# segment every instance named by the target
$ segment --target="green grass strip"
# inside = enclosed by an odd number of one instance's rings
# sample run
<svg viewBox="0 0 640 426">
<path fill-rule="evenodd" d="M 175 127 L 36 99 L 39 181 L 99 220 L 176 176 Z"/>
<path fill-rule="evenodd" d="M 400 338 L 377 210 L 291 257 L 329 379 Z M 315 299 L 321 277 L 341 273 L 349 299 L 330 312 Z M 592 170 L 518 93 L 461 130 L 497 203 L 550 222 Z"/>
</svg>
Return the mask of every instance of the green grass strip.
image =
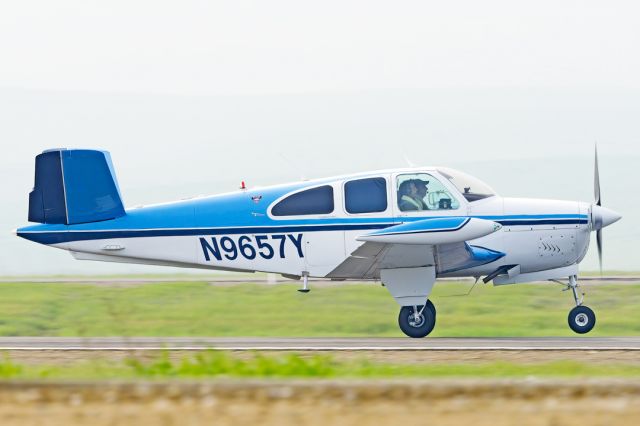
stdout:
<svg viewBox="0 0 640 426">
<path fill-rule="evenodd" d="M 112 285 L 69 283 L 0 283 L 0 336 L 252 336 L 298 337 L 403 336 L 397 325 L 398 306 L 385 288 L 375 284 L 341 284 L 313 288 L 309 294 L 297 293 L 298 284 L 263 285 L 249 284 L 218 286 L 205 282 L 177 282 L 133 285 Z M 556 284 L 517 285 L 497 287 L 479 284 L 469 296 L 457 296 L 468 292 L 471 283 L 438 282 L 431 297 L 438 311 L 438 321 L 432 336 L 576 336 L 567 327 L 567 314 L 573 306 L 573 298 Z M 640 334 L 640 284 L 606 284 L 585 287 L 585 303 L 597 313 L 597 326 L 588 336 L 620 336 Z"/>
<path fill-rule="evenodd" d="M 82 361 L 62 366 L 18 364 L 6 357 L 0 363 L 0 379 L 155 379 L 246 378 L 436 378 L 459 377 L 490 377 L 494 378 L 523 377 L 640 377 L 640 364 L 618 363 L 585 363 L 575 360 L 566 360 L 538 363 L 518 363 L 501 361 L 458 364 L 436 363 L 398 364 L 361 359 L 340 361 L 329 355 L 302 356 L 294 353 L 290 354 L 267 355 L 260 353 L 241 358 L 222 351 L 206 351 L 173 361 L 165 351 L 149 362 L 132 357 L 120 362 L 94 361 Z"/>
</svg>

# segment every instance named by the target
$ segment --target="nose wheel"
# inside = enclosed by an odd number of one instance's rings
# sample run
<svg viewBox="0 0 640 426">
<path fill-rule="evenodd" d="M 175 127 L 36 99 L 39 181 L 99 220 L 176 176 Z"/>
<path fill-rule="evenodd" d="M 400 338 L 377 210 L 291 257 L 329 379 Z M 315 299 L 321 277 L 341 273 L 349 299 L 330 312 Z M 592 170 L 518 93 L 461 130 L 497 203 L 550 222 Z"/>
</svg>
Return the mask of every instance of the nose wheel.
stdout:
<svg viewBox="0 0 640 426">
<path fill-rule="evenodd" d="M 586 306 L 576 306 L 569 312 L 568 319 L 568 323 L 570 328 L 575 332 L 579 334 L 583 334 L 587 333 L 592 330 L 595 325 L 596 319 L 594 312 L 590 308 Z"/>
<path fill-rule="evenodd" d="M 421 338 L 426 336 L 432 331 L 435 326 L 436 316 L 436 310 L 434 304 L 429 300 L 427 300 L 426 305 L 418 306 L 403 306 L 400 311 L 398 319 L 400 328 L 407 336 L 415 338 Z"/>
<path fill-rule="evenodd" d="M 567 290 L 571 289 L 576 305 L 569 313 L 568 318 L 568 325 L 575 333 L 582 334 L 588 333 L 590 331 L 594 328 L 596 321 L 595 313 L 589 307 L 582 305 L 584 297 L 584 294 L 579 291 L 579 286 L 577 281 L 577 277 L 574 275 L 569 277 L 569 282 L 566 289 Z"/>
</svg>

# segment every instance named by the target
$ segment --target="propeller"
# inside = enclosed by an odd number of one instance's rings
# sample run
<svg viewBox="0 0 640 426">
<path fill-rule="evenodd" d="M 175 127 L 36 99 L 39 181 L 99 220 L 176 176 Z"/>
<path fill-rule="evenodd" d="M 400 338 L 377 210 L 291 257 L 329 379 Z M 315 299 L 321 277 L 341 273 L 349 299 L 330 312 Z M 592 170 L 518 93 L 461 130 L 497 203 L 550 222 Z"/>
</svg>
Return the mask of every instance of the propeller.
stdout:
<svg viewBox="0 0 640 426">
<path fill-rule="evenodd" d="M 601 206 L 601 198 L 600 185 L 599 176 L 598 159 L 597 144 L 595 147 L 595 155 L 594 178 L 594 193 L 595 203 L 596 205 Z"/>
<path fill-rule="evenodd" d="M 601 200 L 601 194 L 598 161 L 597 144 L 595 150 L 594 179 L 594 203 L 591 207 L 591 224 L 592 230 L 596 230 L 596 240 L 598 252 L 598 256 L 600 269 L 600 273 L 602 274 L 602 253 L 603 249 L 602 230 L 605 227 L 619 220 L 622 217 L 618 213 L 608 208 L 602 207 Z"/>
<path fill-rule="evenodd" d="M 601 195 L 599 173 L 598 160 L 597 143 L 595 146 L 595 153 L 594 176 L 594 193 L 595 205 L 601 206 Z M 599 263 L 600 275 L 602 275 L 602 227 L 599 227 L 596 232 L 596 239 L 598 254 Z"/>
</svg>

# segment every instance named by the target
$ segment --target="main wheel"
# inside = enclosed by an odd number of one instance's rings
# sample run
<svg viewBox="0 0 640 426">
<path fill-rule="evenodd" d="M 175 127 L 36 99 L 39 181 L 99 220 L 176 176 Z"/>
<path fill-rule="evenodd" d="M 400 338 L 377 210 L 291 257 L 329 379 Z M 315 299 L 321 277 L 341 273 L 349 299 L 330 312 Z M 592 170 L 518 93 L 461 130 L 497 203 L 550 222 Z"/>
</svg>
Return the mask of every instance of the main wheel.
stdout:
<svg viewBox="0 0 640 426">
<path fill-rule="evenodd" d="M 592 330 L 596 322 L 596 318 L 594 313 L 591 309 L 586 306 L 577 306 L 570 311 L 568 317 L 568 323 L 570 328 L 575 332 L 579 334 L 583 334 L 587 333 Z"/>
<path fill-rule="evenodd" d="M 421 338 L 427 336 L 432 331 L 435 326 L 436 316 L 436 312 L 435 307 L 431 301 L 427 299 L 426 308 L 422 310 L 422 306 L 418 306 L 418 312 L 422 311 L 421 315 L 415 316 L 413 306 L 403 306 L 400 311 L 398 321 L 401 330 L 408 336 L 414 338 Z"/>
</svg>

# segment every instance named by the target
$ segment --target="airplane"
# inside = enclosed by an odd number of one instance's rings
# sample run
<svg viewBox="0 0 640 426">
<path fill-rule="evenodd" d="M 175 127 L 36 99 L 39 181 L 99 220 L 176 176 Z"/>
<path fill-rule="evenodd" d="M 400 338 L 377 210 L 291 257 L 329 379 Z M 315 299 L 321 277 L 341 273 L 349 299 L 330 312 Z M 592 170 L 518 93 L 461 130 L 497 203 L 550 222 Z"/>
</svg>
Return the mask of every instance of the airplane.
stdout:
<svg viewBox="0 0 640 426">
<path fill-rule="evenodd" d="M 584 304 L 578 281 L 578 267 L 588 250 L 591 232 L 595 230 L 599 257 L 602 268 L 602 229 L 622 218 L 619 214 L 601 205 L 597 150 L 595 156 L 594 203 L 583 202 L 500 197 L 491 187 L 473 176 L 445 167 L 418 167 L 374 171 L 251 189 L 244 184 L 234 192 L 129 209 L 125 210 L 109 152 L 84 149 L 52 149 L 35 156 L 35 185 L 29 196 L 28 221 L 38 223 L 16 229 L 16 234 L 25 239 L 69 251 L 76 259 L 196 268 L 230 271 L 279 273 L 285 277 L 304 281 L 301 292 L 309 292 L 308 279 L 314 277 L 335 280 L 379 280 L 400 306 L 398 325 L 408 337 L 421 338 L 432 332 L 436 322 L 436 308 L 429 298 L 437 277 L 469 277 L 500 285 L 546 280 L 561 282 L 573 295 L 575 306 L 568 314 L 568 325 L 580 335 L 593 329 L 596 319 L 594 312 Z"/>
</svg>

